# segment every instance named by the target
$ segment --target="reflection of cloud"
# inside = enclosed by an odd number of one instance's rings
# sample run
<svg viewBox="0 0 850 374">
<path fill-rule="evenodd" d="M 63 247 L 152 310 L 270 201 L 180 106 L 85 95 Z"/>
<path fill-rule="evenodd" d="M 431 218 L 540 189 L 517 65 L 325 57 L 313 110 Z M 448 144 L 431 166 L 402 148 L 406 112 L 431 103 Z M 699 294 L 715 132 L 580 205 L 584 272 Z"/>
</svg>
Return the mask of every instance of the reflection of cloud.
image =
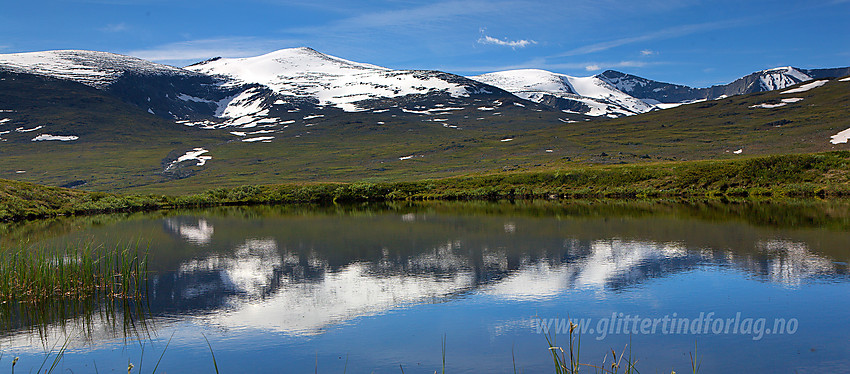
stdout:
<svg viewBox="0 0 850 374">
<path fill-rule="evenodd" d="M 214 230 L 213 226 L 204 219 L 198 219 L 196 225 L 188 224 L 182 222 L 178 219 L 166 219 L 165 222 L 166 228 L 179 235 L 189 242 L 195 244 L 207 244 L 211 241 Z"/>
</svg>

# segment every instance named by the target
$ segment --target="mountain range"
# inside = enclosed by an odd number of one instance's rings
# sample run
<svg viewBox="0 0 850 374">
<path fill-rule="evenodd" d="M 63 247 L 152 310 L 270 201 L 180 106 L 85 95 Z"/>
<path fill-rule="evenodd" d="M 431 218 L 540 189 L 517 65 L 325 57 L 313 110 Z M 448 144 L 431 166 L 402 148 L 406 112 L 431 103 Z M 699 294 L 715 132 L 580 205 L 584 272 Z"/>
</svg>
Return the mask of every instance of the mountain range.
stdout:
<svg viewBox="0 0 850 374">
<path fill-rule="evenodd" d="M 393 111 L 399 114 L 432 114 L 449 111 L 444 108 L 475 107 L 487 112 L 496 103 L 514 102 L 518 107 L 536 110 L 559 110 L 566 114 L 578 115 L 572 120 L 582 120 L 584 116 L 613 118 L 637 114 L 703 100 L 713 100 L 736 95 L 782 89 L 809 80 L 850 75 L 850 68 L 819 69 L 775 68 L 752 73 L 725 85 L 697 88 L 661 82 L 611 70 L 589 77 L 576 77 L 535 69 L 504 71 L 469 77 L 431 70 L 394 70 L 374 65 L 354 62 L 323 54 L 310 48 L 291 48 L 249 58 L 215 58 L 182 68 L 159 64 L 132 57 L 93 51 L 53 51 L 0 55 L 0 71 L 34 74 L 78 82 L 104 91 L 153 114 L 189 125 L 250 128 L 260 124 L 277 124 L 291 121 L 294 113 L 333 111 L 353 112 L 372 111 Z"/>
<path fill-rule="evenodd" d="M 725 85 L 697 88 L 655 81 L 611 70 L 585 78 L 532 69 L 506 71 L 468 77 L 432 70 L 395 70 L 326 55 L 309 48 L 292 48 L 250 58 L 216 58 L 180 68 L 111 53 L 87 51 L 52 51 L 0 55 L 0 175 L 54 185 L 77 186 L 101 190 L 146 189 L 158 184 L 193 188 L 225 178 L 231 182 L 391 179 L 454 175 L 461 172 L 511 169 L 575 161 L 608 163 L 723 156 L 743 148 L 764 153 L 790 149 L 805 151 L 830 149 L 828 138 L 844 128 L 842 120 L 812 126 L 810 119 L 796 117 L 804 107 L 821 114 L 842 108 L 843 98 L 812 109 L 813 100 L 771 92 L 801 85 L 824 97 L 844 97 L 838 83 L 815 89 L 850 73 L 850 68 L 820 69 L 777 68 L 756 72 Z M 759 120 L 785 131 L 807 124 L 805 131 L 819 135 L 789 148 L 745 147 L 752 126 L 763 132 Z M 715 140 L 686 140 L 680 149 L 660 141 L 690 139 L 690 134 L 670 135 L 708 119 Z M 647 138 L 657 130 L 646 121 L 663 117 L 662 133 Z M 640 142 L 615 140 L 626 134 Z M 753 132 L 753 141 L 772 139 Z M 751 107 L 778 109 L 761 112 Z"/>
</svg>

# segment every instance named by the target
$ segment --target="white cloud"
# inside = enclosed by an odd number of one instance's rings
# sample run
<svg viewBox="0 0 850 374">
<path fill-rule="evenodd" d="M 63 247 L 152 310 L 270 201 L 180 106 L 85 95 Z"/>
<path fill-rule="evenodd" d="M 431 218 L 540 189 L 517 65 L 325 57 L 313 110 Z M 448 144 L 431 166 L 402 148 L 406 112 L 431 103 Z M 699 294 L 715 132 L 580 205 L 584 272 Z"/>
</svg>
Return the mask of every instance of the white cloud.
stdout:
<svg viewBox="0 0 850 374">
<path fill-rule="evenodd" d="M 642 56 L 648 56 L 656 54 L 656 52 L 652 50 L 646 49 L 644 50 L 642 50 L 641 53 Z"/>
<path fill-rule="evenodd" d="M 526 40 L 524 39 L 511 41 L 507 40 L 502 40 L 485 35 L 479 39 L 477 43 L 488 45 L 486 44 L 492 45 L 507 46 L 513 48 L 523 48 L 529 45 L 533 44 L 537 44 L 537 42 L 533 40 Z"/>
<path fill-rule="evenodd" d="M 596 71 L 601 69 L 601 67 L 600 66 L 596 64 L 591 64 L 593 65 L 589 65 L 585 66 L 585 70 L 588 71 Z"/>
</svg>

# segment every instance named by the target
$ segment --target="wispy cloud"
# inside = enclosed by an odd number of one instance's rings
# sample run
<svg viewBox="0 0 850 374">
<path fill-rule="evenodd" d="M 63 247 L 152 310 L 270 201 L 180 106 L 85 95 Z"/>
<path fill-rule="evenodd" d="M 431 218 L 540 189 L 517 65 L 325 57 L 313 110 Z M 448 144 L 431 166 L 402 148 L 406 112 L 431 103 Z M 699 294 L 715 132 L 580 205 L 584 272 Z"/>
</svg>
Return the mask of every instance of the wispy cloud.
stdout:
<svg viewBox="0 0 850 374">
<path fill-rule="evenodd" d="M 125 23 L 121 22 L 123 23 L 110 24 L 106 25 L 106 26 L 99 29 L 101 31 L 111 33 L 117 33 L 127 31 L 129 30 L 129 26 Z"/>
<path fill-rule="evenodd" d="M 640 52 L 642 56 L 650 56 L 656 54 L 657 52 L 647 49 L 645 49 Z"/>
<path fill-rule="evenodd" d="M 537 42 L 533 40 L 526 40 L 524 39 L 511 41 L 506 39 L 504 40 L 499 39 L 486 35 L 477 40 L 479 44 L 492 45 L 507 46 L 513 48 L 523 48 L 529 45 L 533 44 L 537 44 Z"/>
<path fill-rule="evenodd" d="M 583 55 L 599 52 L 625 45 L 655 40 L 667 39 L 681 37 L 696 33 L 738 26 L 746 24 L 744 19 L 730 20 L 696 24 L 682 25 L 664 29 L 640 35 L 616 39 L 583 46 L 558 54 L 552 57 L 565 57 Z"/>
<path fill-rule="evenodd" d="M 594 63 L 586 65 L 585 68 L 586 71 L 596 71 L 604 69 L 620 68 L 629 67 L 644 67 L 651 64 L 646 62 L 641 61 L 637 61 L 625 60 L 627 61 L 612 62 L 598 63 Z M 653 63 L 654 66 L 660 63 Z"/>
<path fill-rule="evenodd" d="M 591 72 L 605 69 L 628 68 L 633 68 L 667 64 L 667 62 L 650 62 L 629 60 L 610 62 L 594 62 L 590 61 L 580 62 L 556 63 L 549 63 L 544 59 L 536 58 L 518 64 L 495 66 L 465 66 L 443 67 L 443 70 L 463 74 L 472 74 L 487 73 L 499 71 L 522 69 L 542 69 L 560 73 L 563 72 L 572 72 L 572 74 L 577 74 L 581 71 Z"/>
<path fill-rule="evenodd" d="M 185 65 L 215 57 L 245 57 L 259 55 L 283 48 L 296 47 L 301 45 L 300 41 L 292 40 L 269 39 L 238 37 L 229 37 L 225 38 L 194 40 L 172 43 L 146 49 L 128 51 L 126 54 L 153 61 L 180 66 Z"/>
</svg>

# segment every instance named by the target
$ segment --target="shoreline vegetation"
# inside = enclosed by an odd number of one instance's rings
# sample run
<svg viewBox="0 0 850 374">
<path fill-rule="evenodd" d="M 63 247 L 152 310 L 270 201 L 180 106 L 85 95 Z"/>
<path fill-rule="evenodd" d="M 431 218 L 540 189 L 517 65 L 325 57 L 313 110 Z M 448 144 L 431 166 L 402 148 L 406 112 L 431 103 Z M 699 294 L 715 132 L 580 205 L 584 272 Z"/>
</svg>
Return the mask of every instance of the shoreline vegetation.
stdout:
<svg viewBox="0 0 850 374">
<path fill-rule="evenodd" d="M 565 169 L 459 176 L 440 179 L 373 183 L 336 183 L 261 185 L 211 189 L 203 193 L 187 195 L 124 195 L 68 189 L 0 179 L 0 221 L 15 221 L 60 216 L 236 205 L 449 200 L 508 200 L 609 198 L 614 199 L 706 198 L 833 198 L 850 197 L 850 151 L 835 151 L 823 153 L 763 156 L 744 159 L 585 166 Z"/>
<path fill-rule="evenodd" d="M 91 298 L 102 300 L 139 299 L 143 297 L 147 275 L 147 256 L 136 248 L 118 247 L 112 249 L 86 244 L 81 245 L 70 245 L 63 249 L 53 249 L 37 247 L 0 250 L 0 300 L 1 304 L 20 302 L 36 305 L 49 300 L 82 300 Z"/>
</svg>

